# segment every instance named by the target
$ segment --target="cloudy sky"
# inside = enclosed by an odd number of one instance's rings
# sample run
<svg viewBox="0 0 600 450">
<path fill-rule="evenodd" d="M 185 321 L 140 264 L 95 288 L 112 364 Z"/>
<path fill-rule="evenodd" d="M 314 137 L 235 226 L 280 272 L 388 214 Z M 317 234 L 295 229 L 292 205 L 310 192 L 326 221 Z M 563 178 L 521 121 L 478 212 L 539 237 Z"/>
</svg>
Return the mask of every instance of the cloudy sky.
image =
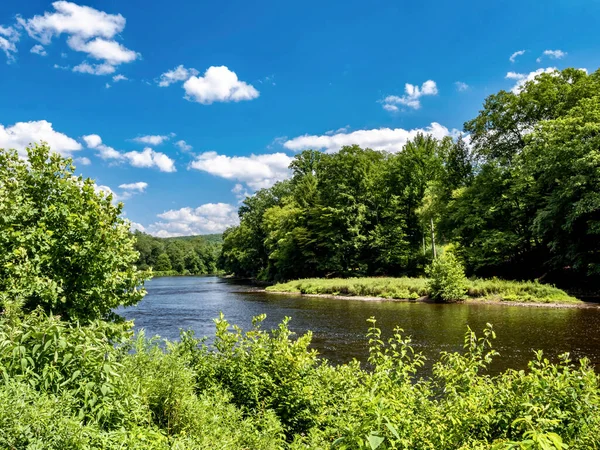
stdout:
<svg viewBox="0 0 600 450">
<path fill-rule="evenodd" d="M 124 202 L 126 216 L 140 228 L 160 236 L 219 232 L 236 222 L 239 200 L 288 176 L 287 165 L 296 153 L 310 147 L 330 153 L 349 143 L 394 152 L 419 131 L 440 137 L 460 131 L 464 122 L 476 114 L 486 96 L 501 89 L 514 90 L 540 72 L 569 67 L 596 69 L 600 64 L 598 24 L 600 2 L 588 0 L 508 0 L 503 2 L 391 1 L 232 1 L 216 2 L 116 0 L 90 0 L 84 3 L 36 0 L 2 0 L 0 6 L 0 147 L 22 151 L 29 142 L 45 140 L 58 152 L 74 157 L 79 171 Z"/>
</svg>

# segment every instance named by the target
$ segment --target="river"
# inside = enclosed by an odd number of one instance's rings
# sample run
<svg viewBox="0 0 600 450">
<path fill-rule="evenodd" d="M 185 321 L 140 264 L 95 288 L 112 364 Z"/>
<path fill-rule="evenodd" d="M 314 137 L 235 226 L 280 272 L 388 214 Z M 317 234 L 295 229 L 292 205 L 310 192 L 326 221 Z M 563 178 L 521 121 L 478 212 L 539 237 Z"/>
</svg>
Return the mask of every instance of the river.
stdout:
<svg viewBox="0 0 600 450">
<path fill-rule="evenodd" d="M 263 328 L 273 328 L 286 316 L 291 317 L 290 328 L 299 335 L 310 329 L 313 333 L 312 345 L 324 357 L 335 363 L 346 362 L 354 358 L 365 361 L 367 354 L 367 319 L 373 315 L 385 335 L 390 335 L 396 325 L 403 328 L 406 335 L 412 336 L 415 350 L 423 353 L 429 360 L 437 359 L 440 351 L 453 351 L 461 349 L 467 325 L 479 333 L 487 323 L 492 323 L 497 334 L 494 347 L 500 354 L 493 362 L 491 369 L 494 373 L 509 368 L 524 369 L 536 349 L 540 349 L 553 361 L 560 353 L 569 352 L 575 360 L 586 356 L 596 368 L 600 369 L 600 308 L 550 308 L 476 304 L 435 304 L 404 302 L 343 300 L 285 295 L 267 294 L 249 286 L 216 277 L 165 277 L 153 279 L 146 284 L 148 294 L 138 305 L 117 311 L 126 318 L 135 320 L 136 329 L 145 329 L 147 335 L 157 335 L 169 339 L 178 339 L 180 328 L 194 330 L 199 337 L 215 335 L 213 319 L 222 311 L 229 322 L 248 329 L 252 317 L 264 313 L 268 315 Z"/>
</svg>

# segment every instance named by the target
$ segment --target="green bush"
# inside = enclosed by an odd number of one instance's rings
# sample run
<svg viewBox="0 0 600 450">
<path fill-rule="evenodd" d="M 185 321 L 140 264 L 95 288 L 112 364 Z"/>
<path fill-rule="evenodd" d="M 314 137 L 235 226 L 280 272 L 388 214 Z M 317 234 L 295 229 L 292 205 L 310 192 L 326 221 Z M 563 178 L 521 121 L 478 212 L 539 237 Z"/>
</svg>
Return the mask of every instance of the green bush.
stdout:
<svg viewBox="0 0 600 450">
<path fill-rule="evenodd" d="M 20 159 L 16 151 L 0 149 L 0 309 L 21 308 L 29 312 L 40 306 L 47 312 L 60 315 L 71 320 L 90 321 L 111 315 L 113 309 L 121 305 L 132 305 L 140 301 L 146 292 L 141 287 L 147 275 L 134 266 L 139 254 L 134 249 L 135 238 L 131 237 L 129 223 L 121 217 L 123 204 L 113 205 L 113 197 L 97 190 L 93 180 L 76 176 L 72 160 L 51 152 L 47 144 L 27 149 L 27 161 Z"/>
<path fill-rule="evenodd" d="M 0 317 L 0 448 L 19 449 L 255 449 L 259 450 L 292 449 L 517 449 L 600 448 L 600 401 L 599 378 L 585 359 L 575 365 L 565 354 L 554 364 L 537 352 L 527 370 L 510 370 L 492 377 L 486 372 L 496 353 L 491 346 L 495 335 L 490 325 L 480 338 L 467 329 L 462 352 L 442 352 L 438 360 L 424 372 L 424 359 L 399 328 L 387 341 L 371 318 L 368 365 L 362 366 L 358 361 L 332 366 L 310 349 L 310 333 L 296 338 L 289 329 L 287 319 L 274 330 L 262 330 L 263 315 L 254 319 L 253 327 L 245 332 L 231 325 L 222 317 L 216 320 L 216 337 L 211 345 L 187 332 L 175 343 L 131 335 L 131 324 L 69 324 L 38 312 L 20 319 L 13 317 Z"/>
<path fill-rule="evenodd" d="M 428 286 L 430 297 L 436 300 L 447 301 L 453 301 L 464 300 L 466 297 L 468 283 L 464 273 L 464 268 L 452 253 L 447 253 L 433 260 L 431 264 L 426 268 L 426 272 L 429 277 Z"/>
</svg>

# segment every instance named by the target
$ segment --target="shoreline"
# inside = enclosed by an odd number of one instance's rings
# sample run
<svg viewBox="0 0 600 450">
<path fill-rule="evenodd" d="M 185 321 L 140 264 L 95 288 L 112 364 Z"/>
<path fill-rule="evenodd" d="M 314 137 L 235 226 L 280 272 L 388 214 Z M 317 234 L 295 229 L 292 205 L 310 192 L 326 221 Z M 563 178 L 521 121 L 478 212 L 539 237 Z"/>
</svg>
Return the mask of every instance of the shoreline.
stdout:
<svg viewBox="0 0 600 450">
<path fill-rule="evenodd" d="M 418 303 L 439 304 L 445 304 L 449 305 L 456 304 L 498 305 L 526 307 L 551 308 L 574 308 L 578 309 L 599 308 L 600 304 L 594 303 L 592 304 L 581 301 L 581 303 L 559 303 L 533 302 L 517 301 L 495 300 L 490 300 L 482 298 L 469 298 L 463 301 L 445 303 L 432 300 L 427 297 L 421 297 L 417 299 L 406 299 L 388 298 L 373 296 L 348 296 L 328 294 L 303 294 L 299 292 L 271 291 L 264 289 L 249 291 L 250 292 L 258 292 L 277 295 L 287 295 L 318 298 L 325 298 L 341 300 L 371 301 L 390 302 Z"/>
</svg>

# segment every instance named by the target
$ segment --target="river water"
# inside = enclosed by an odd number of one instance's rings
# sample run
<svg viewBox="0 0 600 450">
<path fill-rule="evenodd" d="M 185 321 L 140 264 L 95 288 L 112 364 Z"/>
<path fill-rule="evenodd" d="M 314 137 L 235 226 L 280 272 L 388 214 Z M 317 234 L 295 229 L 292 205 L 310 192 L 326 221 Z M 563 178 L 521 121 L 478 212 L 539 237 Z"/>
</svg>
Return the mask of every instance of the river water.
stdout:
<svg viewBox="0 0 600 450">
<path fill-rule="evenodd" d="M 291 316 L 290 329 L 300 335 L 310 329 L 313 333 L 312 345 L 324 357 L 335 363 L 351 361 L 354 357 L 365 362 L 367 355 L 367 319 L 373 315 L 385 335 L 390 335 L 396 325 L 403 328 L 406 335 L 412 336 L 415 350 L 423 353 L 429 360 L 437 359 L 440 351 L 456 351 L 462 348 L 464 334 L 468 326 L 478 333 L 489 323 L 493 324 L 497 337 L 494 346 L 501 356 L 495 358 L 490 371 L 496 372 L 509 368 L 524 369 L 536 349 L 540 349 L 553 361 L 560 353 L 569 352 L 575 360 L 586 356 L 596 368 L 600 370 L 600 308 L 549 308 L 475 304 L 434 304 L 406 302 L 342 300 L 284 295 L 268 294 L 248 286 L 215 277 L 165 277 L 152 280 L 146 284 L 148 294 L 138 305 L 117 311 L 126 318 L 135 320 L 136 329 L 145 329 L 147 335 L 157 335 L 169 339 L 177 339 L 181 328 L 194 330 L 197 337 L 214 335 L 214 319 L 222 311 L 229 322 L 246 329 L 250 326 L 252 317 L 264 313 L 268 316 L 262 328 L 272 329 L 286 316 Z"/>
</svg>

